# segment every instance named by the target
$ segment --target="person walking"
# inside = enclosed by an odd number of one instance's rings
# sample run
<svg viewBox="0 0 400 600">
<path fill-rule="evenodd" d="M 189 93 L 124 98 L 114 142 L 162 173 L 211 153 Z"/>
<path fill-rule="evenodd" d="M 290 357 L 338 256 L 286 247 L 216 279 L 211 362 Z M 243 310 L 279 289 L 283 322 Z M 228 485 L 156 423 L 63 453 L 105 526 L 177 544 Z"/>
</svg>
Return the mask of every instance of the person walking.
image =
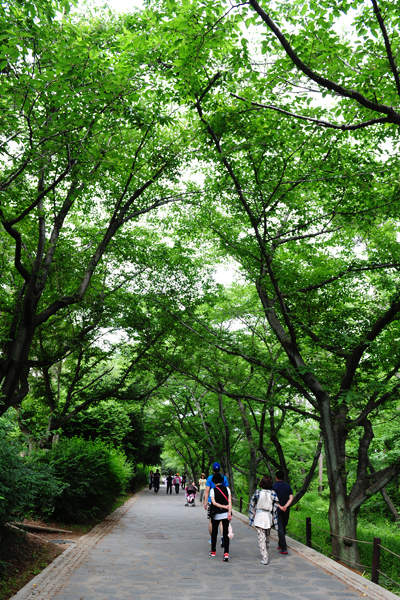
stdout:
<svg viewBox="0 0 400 600">
<path fill-rule="evenodd" d="M 199 499 L 201 504 L 203 501 L 206 488 L 206 483 L 207 481 L 204 473 L 202 473 L 201 477 L 199 480 L 198 484 L 199 484 L 200 497 Z"/>
<path fill-rule="evenodd" d="M 229 487 L 223 485 L 224 478 L 221 473 L 217 473 L 212 476 L 212 482 L 215 486 L 210 489 L 211 506 L 210 511 L 212 529 L 211 540 L 211 547 L 210 556 L 215 557 L 216 555 L 216 542 L 218 534 L 218 528 L 221 523 L 223 532 L 223 543 L 224 549 L 223 562 L 229 562 L 229 541 L 228 533 L 229 523 L 232 517 L 232 506 L 231 493 Z"/>
<path fill-rule="evenodd" d="M 150 471 L 148 478 L 149 486 L 149 490 L 151 491 L 153 484 L 153 471 Z"/>
<path fill-rule="evenodd" d="M 160 480 L 161 476 L 158 469 L 157 469 L 155 474 L 153 475 L 154 491 L 155 494 L 158 494 L 159 489 L 160 485 Z"/>
<path fill-rule="evenodd" d="M 215 484 L 213 482 L 213 475 L 210 475 L 206 481 L 206 488 L 204 498 L 204 507 L 207 512 L 207 519 L 209 519 L 209 533 L 211 539 L 212 533 L 212 526 L 210 514 L 211 501 L 210 492 L 211 489 L 215 488 Z M 215 474 L 220 474 L 220 465 L 217 461 L 211 466 Z M 225 487 L 229 487 L 229 483 L 225 475 L 223 479 L 222 485 Z M 224 542 L 223 534 L 221 537 L 221 548 Z M 212 541 L 210 538 L 210 544 Z M 222 528 L 221 531 L 222 534 Z"/>
<path fill-rule="evenodd" d="M 279 501 L 277 512 L 278 528 L 278 549 L 281 554 L 288 554 L 286 542 L 286 530 L 289 518 L 290 506 L 293 500 L 293 492 L 291 486 L 283 481 L 284 477 L 283 471 L 279 470 L 276 473 L 276 481 L 273 486 L 273 489 L 277 494 Z"/>
<path fill-rule="evenodd" d="M 168 494 L 168 490 L 171 495 L 172 493 L 172 484 L 173 478 L 171 474 L 171 472 L 170 471 L 168 475 L 166 478 L 166 483 L 167 487 L 166 494 Z"/>
<path fill-rule="evenodd" d="M 179 490 L 181 482 L 181 477 L 180 479 L 179 473 L 177 473 L 173 480 L 173 483 L 175 487 L 176 494 L 179 494 Z"/>
<path fill-rule="evenodd" d="M 259 483 L 259 487 L 253 495 L 250 502 L 249 511 L 249 525 L 255 527 L 257 533 L 260 552 L 261 554 L 261 563 L 266 566 L 269 561 L 268 552 L 270 541 L 270 534 L 272 526 L 276 528 L 278 523 L 277 516 L 277 507 L 279 503 L 278 497 L 275 491 L 273 491 L 273 485 L 271 480 L 268 476 L 263 476 Z"/>
<path fill-rule="evenodd" d="M 182 488 L 184 491 L 186 484 L 187 478 L 186 474 L 183 474 L 182 479 Z"/>
</svg>

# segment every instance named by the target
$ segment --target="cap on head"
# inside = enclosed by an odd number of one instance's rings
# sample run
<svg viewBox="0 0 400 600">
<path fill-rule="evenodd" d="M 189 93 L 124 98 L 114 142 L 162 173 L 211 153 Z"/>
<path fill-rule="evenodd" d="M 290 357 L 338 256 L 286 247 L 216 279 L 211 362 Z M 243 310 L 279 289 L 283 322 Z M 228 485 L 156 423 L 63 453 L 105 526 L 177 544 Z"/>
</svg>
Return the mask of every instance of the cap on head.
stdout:
<svg viewBox="0 0 400 600">
<path fill-rule="evenodd" d="M 220 464 L 217 462 L 216 462 L 212 465 L 212 469 L 215 471 L 219 471 L 220 469 Z"/>
</svg>

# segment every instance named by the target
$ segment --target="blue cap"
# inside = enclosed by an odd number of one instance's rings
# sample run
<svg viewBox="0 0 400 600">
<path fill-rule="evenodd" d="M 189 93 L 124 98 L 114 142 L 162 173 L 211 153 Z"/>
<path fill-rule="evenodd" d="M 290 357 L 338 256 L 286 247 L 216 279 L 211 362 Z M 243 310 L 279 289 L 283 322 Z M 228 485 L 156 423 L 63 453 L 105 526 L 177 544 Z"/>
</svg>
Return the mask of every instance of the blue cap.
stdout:
<svg viewBox="0 0 400 600">
<path fill-rule="evenodd" d="M 219 470 L 220 468 L 220 464 L 217 462 L 216 462 L 212 465 L 212 469 L 215 470 Z"/>
</svg>

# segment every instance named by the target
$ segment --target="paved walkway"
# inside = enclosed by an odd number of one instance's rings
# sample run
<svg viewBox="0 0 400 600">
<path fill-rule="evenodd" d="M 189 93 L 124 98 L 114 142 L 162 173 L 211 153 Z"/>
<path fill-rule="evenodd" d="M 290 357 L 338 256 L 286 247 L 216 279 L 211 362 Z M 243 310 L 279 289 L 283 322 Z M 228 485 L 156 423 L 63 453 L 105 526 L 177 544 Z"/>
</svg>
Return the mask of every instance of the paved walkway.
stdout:
<svg viewBox="0 0 400 600">
<path fill-rule="evenodd" d="M 280 555 L 276 549 L 276 542 L 271 542 L 270 563 L 267 567 L 261 564 L 255 532 L 238 519 L 233 519 L 234 539 L 231 546 L 229 563 L 222 563 L 222 549 L 218 547 L 216 559 L 208 556 L 209 549 L 206 514 L 202 506 L 184 507 L 184 494 L 166 496 L 163 485 L 158 495 L 145 491 L 114 525 L 109 532 L 90 548 L 64 584 L 52 597 L 56 600 L 131 600 L 175 598 L 189 600 L 226 600 L 255 598 L 265 600 L 359 600 L 363 595 L 291 550 L 287 556 Z"/>
</svg>

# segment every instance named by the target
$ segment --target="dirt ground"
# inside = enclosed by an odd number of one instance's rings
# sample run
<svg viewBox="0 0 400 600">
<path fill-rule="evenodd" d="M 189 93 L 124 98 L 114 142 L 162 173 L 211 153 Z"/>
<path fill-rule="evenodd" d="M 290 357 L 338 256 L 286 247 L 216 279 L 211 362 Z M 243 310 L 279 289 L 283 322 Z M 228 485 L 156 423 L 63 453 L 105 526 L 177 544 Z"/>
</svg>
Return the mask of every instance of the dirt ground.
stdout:
<svg viewBox="0 0 400 600">
<path fill-rule="evenodd" d="M 27 530 L 23 531 L 7 526 L 0 526 L 0 600 L 8 600 L 45 568 L 67 548 L 85 534 L 109 514 L 105 512 L 97 517 L 82 524 L 74 524 L 70 525 L 62 523 L 38 520 L 24 520 L 23 524 L 37 525 L 42 527 L 72 530 L 72 533 L 54 533 L 46 531 Z M 129 493 L 118 497 L 111 508 L 110 513 L 117 508 L 133 494 Z M 16 523 L 16 527 L 21 526 Z"/>
<path fill-rule="evenodd" d="M 0 528 L 0 599 L 5 600 L 11 598 L 14 594 L 39 573 L 58 556 L 62 553 L 66 546 L 60 546 L 46 542 L 5 526 Z"/>
<path fill-rule="evenodd" d="M 67 548 L 89 530 L 93 524 L 81 526 L 73 525 L 73 533 L 54 533 L 42 531 L 26 530 L 29 534 L 7 526 L 0 527 L 0 600 L 7 600 L 45 568 Z M 71 528 L 57 523 L 44 522 L 40 520 L 24 520 L 23 524 L 39 525 L 37 526 L 67 529 Z"/>
<path fill-rule="evenodd" d="M 26 530 L 31 534 L 40 538 L 45 541 L 53 542 L 57 542 L 57 546 L 63 549 L 69 546 L 71 542 L 75 542 L 83 535 L 87 532 L 87 528 L 74 525 L 73 528 L 73 533 L 56 533 L 40 531 L 29 529 Z M 24 525 L 32 525 L 50 528 L 63 529 L 69 530 L 71 528 L 65 525 L 65 527 L 57 523 L 44 522 L 40 520 L 27 520 L 26 518 L 23 522 Z M 62 541 L 66 541 L 66 544 L 58 543 Z"/>
</svg>

